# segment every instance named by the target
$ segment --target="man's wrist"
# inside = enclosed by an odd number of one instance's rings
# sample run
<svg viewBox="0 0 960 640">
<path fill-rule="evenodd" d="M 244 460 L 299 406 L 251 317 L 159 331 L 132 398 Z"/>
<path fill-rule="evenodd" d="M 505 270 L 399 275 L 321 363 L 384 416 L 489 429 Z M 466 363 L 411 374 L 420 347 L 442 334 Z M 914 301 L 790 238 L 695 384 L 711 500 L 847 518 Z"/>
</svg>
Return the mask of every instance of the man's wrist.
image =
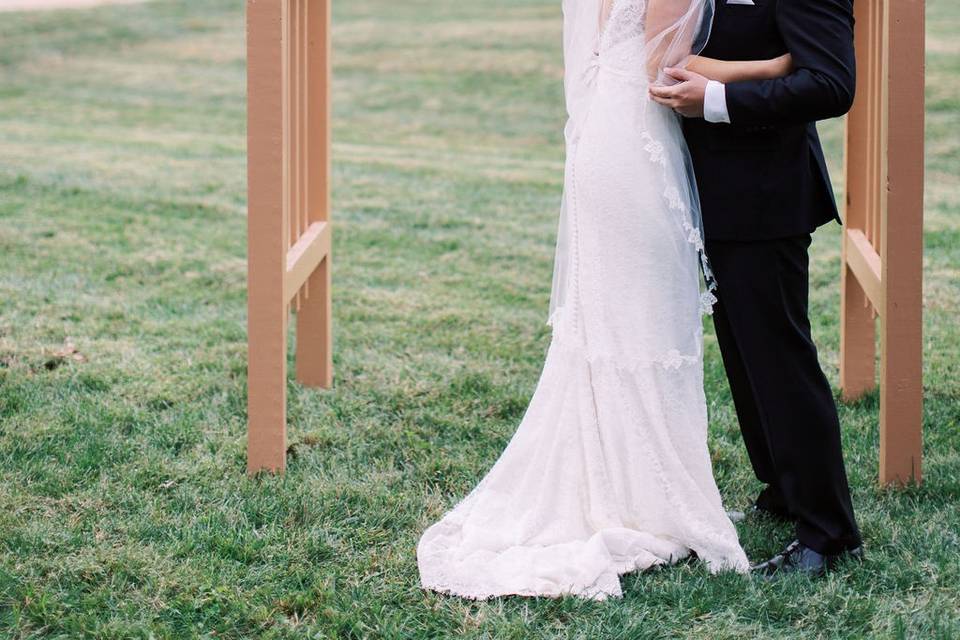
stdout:
<svg viewBox="0 0 960 640">
<path fill-rule="evenodd" d="M 704 119 L 709 122 L 716 123 L 730 123 L 730 119 L 726 99 L 726 85 L 720 82 L 712 80 L 707 82 L 704 98 Z"/>
</svg>

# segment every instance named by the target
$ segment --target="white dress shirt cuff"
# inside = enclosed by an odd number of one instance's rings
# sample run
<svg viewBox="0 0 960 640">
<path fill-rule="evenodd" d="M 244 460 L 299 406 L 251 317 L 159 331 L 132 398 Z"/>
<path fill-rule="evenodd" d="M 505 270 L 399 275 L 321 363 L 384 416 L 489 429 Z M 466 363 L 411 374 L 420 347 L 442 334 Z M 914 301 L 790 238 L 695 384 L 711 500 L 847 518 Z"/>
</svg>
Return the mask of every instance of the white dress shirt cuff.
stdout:
<svg viewBox="0 0 960 640">
<path fill-rule="evenodd" d="M 714 123 L 730 123 L 730 119 L 727 106 L 725 84 L 713 80 L 709 80 L 705 89 L 704 104 L 704 117 L 706 121 Z"/>
</svg>

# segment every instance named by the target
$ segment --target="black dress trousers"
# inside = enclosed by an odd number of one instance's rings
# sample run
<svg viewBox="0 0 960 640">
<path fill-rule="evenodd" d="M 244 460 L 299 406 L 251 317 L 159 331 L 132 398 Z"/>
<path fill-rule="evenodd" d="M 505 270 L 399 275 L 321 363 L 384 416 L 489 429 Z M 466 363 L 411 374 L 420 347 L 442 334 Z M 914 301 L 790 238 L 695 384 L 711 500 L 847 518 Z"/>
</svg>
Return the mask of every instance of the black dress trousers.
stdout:
<svg viewBox="0 0 960 640">
<path fill-rule="evenodd" d="M 714 320 L 716 332 L 746 448 L 757 477 L 768 485 L 761 497 L 761 506 L 788 513 L 797 519 L 797 537 L 802 543 L 820 553 L 833 554 L 859 546 L 861 540 L 854 516 L 842 453 L 839 421 L 831 388 L 819 364 L 817 349 L 812 339 L 808 314 L 810 234 L 787 238 L 747 242 L 707 240 L 707 252 L 718 284 Z"/>
</svg>

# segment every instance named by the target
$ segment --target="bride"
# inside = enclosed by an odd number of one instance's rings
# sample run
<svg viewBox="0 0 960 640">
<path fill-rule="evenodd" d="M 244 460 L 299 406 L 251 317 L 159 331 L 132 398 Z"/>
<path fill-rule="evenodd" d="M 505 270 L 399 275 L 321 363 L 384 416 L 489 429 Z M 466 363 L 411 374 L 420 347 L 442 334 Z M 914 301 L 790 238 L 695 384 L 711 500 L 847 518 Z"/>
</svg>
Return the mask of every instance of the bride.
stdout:
<svg viewBox="0 0 960 640">
<path fill-rule="evenodd" d="M 698 197 L 678 115 L 648 99 L 650 82 L 662 82 L 665 67 L 683 65 L 723 82 L 787 74 L 790 57 L 767 61 L 726 63 L 693 55 L 702 49 L 712 17 L 713 0 L 563 0 L 565 89 L 569 119 L 565 131 L 567 157 L 549 319 L 553 335 L 538 385 L 516 433 L 489 472 L 468 495 L 423 534 L 416 549 L 422 587 L 475 600 L 508 594 L 555 597 L 568 594 L 595 599 L 622 596 L 619 575 L 671 563 L 694 553 L 712 571 L 748 571 L 748 563 L 714 481 L 707 445 L 707 415 L 703 384 L 701 313 L 711 312 L 713 281 L 703 249 Z"/>
</svg>

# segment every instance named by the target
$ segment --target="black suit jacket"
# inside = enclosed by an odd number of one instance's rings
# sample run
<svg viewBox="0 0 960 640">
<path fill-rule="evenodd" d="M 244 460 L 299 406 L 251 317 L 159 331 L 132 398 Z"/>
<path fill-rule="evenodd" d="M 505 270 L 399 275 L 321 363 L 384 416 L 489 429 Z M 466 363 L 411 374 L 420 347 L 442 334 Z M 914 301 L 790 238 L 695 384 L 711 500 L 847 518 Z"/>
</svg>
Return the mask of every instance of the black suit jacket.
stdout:
<svg viewBox="0 0 960 640">
<path fill-rule="evenodd" d="M 855 87 L 855 65 L 852 0 L 754 0 L 754 5 L 728 4 L 728 0 L 718 0 L 712 33 L 703 55 L 724 60 L 764 60 L 789 52 L 794 58 L 794 71 L 785 77 L 772 80 L 729 83 L 725 89 L 731 124 L 713 124 L 701 119 L 684 120 L 684 131 L 695 168 L 703 212 L 705 233 L 708 240 L 764 240 L 806 234 L 832 219 L 840 220 L 815 121 L 845 114 L 853 102 Z"/>
</svg>

